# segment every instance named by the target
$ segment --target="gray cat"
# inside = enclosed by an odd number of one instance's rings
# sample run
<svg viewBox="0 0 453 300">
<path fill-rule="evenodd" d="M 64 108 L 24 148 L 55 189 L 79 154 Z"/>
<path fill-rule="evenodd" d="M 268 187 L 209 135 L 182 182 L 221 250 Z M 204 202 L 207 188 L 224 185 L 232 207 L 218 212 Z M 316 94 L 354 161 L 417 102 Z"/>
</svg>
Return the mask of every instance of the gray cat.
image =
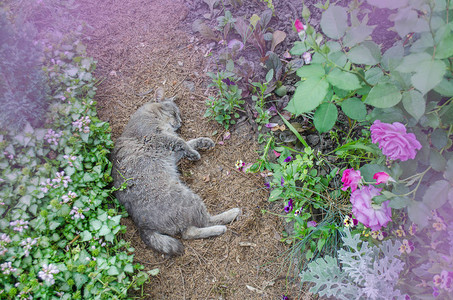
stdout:
<svg viewBox="0 0 453 300">
<path fill-rule="evenodd" d="M 184 253 L 184 248 L 181 242 L 172 236 L 181 234 L 183 239 L 206 238 L 223 234 L 226 230 L 225 224 L 232 222 L 240 212 L 240 208 L 234 208 L 215 216 L 211 216 L 200 198 L 181 182 L 177 169 L 177 163 L 181 158 L 186 157 L 190 160 L 200 160 L 200 155 L 197 149 L 208 149 L 213 147 L 214 143 L 211 139 L 202 137 L 191 140 L 187 142 L 180 138 L 175 131 L 182 125 L 179 110 L 171 98 L 161 101 L 162 93 L 157 102 L 147 102 L 132 115 L 122 135 L 117 141 L 112 156 L 114 185 L 118 189 L 127 180 L 127 188 L 116 191 L 116 197 L 125 207 L 138 227 L 142 239 L 148 246 L 157 251 L 169 255 L 180 255 Z"/>
</svg>

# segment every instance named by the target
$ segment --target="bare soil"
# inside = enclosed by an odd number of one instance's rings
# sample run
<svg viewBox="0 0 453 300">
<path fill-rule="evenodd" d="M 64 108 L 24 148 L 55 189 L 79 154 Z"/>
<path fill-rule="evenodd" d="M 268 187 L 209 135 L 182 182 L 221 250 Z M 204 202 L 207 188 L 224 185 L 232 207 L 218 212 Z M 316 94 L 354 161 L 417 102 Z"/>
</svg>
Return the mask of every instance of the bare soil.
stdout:
<svg viewBox="0 0 453 300">
<path fill-rule="evenodd" d="M 283 204 L 272 204 L 267 201 L 268 192 L 264 187 L 264 179 L 257 174 L 245 174 L 234 169 L 236 161 L 255 162 L 258 157 L 259 146 L 252 128 L 245 118 L 231 129 L 231 139 L 202 154 L 202 159 L 197 162 L 183 161 L 180 165 L 181 176 L 188 186 L 203 198 L 209 211 L 214 214 L 239 206 L 242 210 L 240 218 L 228 226 L 229 230 L 220 237 L 202 240 L 184 241 L 185 255 L 174 258 L 165 258 L 146 247 L 140 238 L 136 228 L 130 218 L 123 219 L 128 231 L 123 237 L 135 248 L 135 262 L 145 265 L 145 270 L 159 268 L 161 272 L 134 295 L 146 299 L 280 299 L 285 294 L 291 299 L 311 299 L 310 295 L 300 291 L 300 280 L 292 273 L 288 273 L 288 260 L 284 253 L 290 248 L 280 241 L 283 228 L 283 219 L 276 215 L 282 212 Z M 79 17 L 88 23 L 86 39 L 88 54 L 97 60 L 96 77 L 100 80 L 96 97 L 100 119 L 110 123 L 114 140 L 120 135 L 131 114 L 144 103 L 152 100 L 156 88 L 164 87 L 167 97 L 176 95 L 184 123 L 180 133 L 184 140 L 207 135 L 220 142 L 224 132 L 221 126 L 204 118 L 205 100 L 214 91 L 206 88 L 209 82 L 206 73 L 210 67 L 205 56 L 207 42 L 191 33 L 190 24 L 194 17 L 194 9 L 209 11 L 203 1 L 149 0 L 106 0 L 94 1 L 82 0 L 80 4 Z M 264 3 L 257 1 L 247 1 L 249 6 L 254 5 L 262 12 Z"/>
</svg>

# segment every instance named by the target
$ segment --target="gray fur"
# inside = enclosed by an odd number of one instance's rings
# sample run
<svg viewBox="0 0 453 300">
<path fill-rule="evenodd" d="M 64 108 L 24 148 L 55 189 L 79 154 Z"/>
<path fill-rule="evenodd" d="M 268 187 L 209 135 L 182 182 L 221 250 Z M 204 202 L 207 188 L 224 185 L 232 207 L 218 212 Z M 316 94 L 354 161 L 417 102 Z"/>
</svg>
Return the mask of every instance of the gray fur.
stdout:
<svg viewBox="0 0 453 300">
<path fill-rule="evenodd" d="M 215 216 L 211 217 L 201 199 L 181 182 L 177 169 L 177 163 L 183 156 L 191 160 L 197 160 L 201 157 L 196 149 L 208 149 L 214 147 L 214 142 L 208 138 L 197 138 L 186 142 L 177 135 L 175 131 L 181 126 L 181 120 L 178 108 L 173 101 L 167 99 L 162 102 L 148 102 L 136 111 L 131 117 L 122 135 L 117 141 L 112 155 L 114 184 L 117 189 L 127 180 L 127 188 L 116 191 L 116 197 L 125 207 L 139 229 L 142 240 L 150 247 L 157 251 L 170 255 L 180 255 L 185 251 L 181 242 L 171 236 L 180 235 L 185 239 L 198 238 L 203 238 L 223 234 L 227 228 L 221 224 L 231 223 L 241 211 L 236 208 Z"/>
</svg>

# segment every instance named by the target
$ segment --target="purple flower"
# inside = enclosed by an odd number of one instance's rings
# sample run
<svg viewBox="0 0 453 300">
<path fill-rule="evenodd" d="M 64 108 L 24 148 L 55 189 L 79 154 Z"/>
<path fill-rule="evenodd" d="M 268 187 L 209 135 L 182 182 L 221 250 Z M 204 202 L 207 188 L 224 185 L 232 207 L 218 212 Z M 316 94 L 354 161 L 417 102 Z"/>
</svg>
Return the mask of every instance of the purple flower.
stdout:
<svg viewBox="0 0 453 300">
<path fill-rule="evenodd" d="M 318 225 L 316 221 L 310 221 L 308 222 L 307 223 L 307 228 L 312 227 L 316 227 Z"/>
<path fill-rule="evenodd" d="M 226 79 L 222 79 L 222 83 L 223 81 L 226 85 L 227 83 L 227 86 L 234 85 L 236 85 L 235 82 L 232 81 L 228 78 L 224 78 Z"/>
<path fill-rule="evenodd" d="M 449 292 L 453 291 L 453 272 L 449 272 L 445 270 L 443 270 L 440 275 L 442 280 L 442 282 L 440 286 L 440 288 L 445 290 Z"/>
<path fill-rule="evenodd" d="M 356 171 L 353 169 L 346 169 L 343 173 L 341 181 L 343 182 L 343 186 L 340 190 L 346 191 L 349 187 L 351 188 L 351 192 L 353 192 L 356 190 L 362 179 L 360 171 Z"/>
<path fill-rule="evenodd" d="M 433 294 L 432 292 L 433 297 L 438 297 L 440 293 L 439 294 L 439 289 L 435 287 L 431 287 L 433 288 Z"/>
<path fill-rule="evenodd" d="M 400 159 L 402 161 L 415 158 L 417 151 L 415 150 L 420 150 L 422 146 L 413 133 L 406 133 L 406 127 L 402 124 L 398 122 L 394 122 L 393 124 L 383 123 L 379 120 L 376 120 L 370 128 L 372 142 L 377 143 L 383 154 L 392 160 Z"/>
<path fill-rule="evenodd" d="M 287 156 L 289 157 L 285 158 L 284 162 L 289 162 L 293 160 L 291 156 Z"/>
<path fill-rule="evenodd" d="M 386 226 L 388 222 L 390 222 L 392 217 L 391 208 L 388 206 L 389 200 L 382 203 L 378 209 L 375 208 L 375 205 L 372 205 L 372 198 L 380 195 L 381 189 L 377 188 L 373 186 L 365 186 L 355 191 L 351 195 L 350 200 L 353 206 L 352 209 L 353 214 L 356 216 L 357 220 L 373 231 L 377 231 Z"/>
<path fill-rule="evenodd" d="M 265 187 L 268 189 L 270 189 L 270 183 L 269 182 L 265 182 Z"/>
<path fill-rule="evenodd" d="M 290 198 L 287 205 L 284 208 L 285 212 L 288 213 L 292 211 L 294 207 L 293 202 L 294 201 Z"/>
<path fill-rule="evenodd" d="M 285 182 L 283 176 L 281 178 L 281 186 L 283 187 Z"/>
<path fill-rule="evenodd" d="M 282 295 L 282 296 L 281 300 L 289 300 L 289 297 L 285 295 Z"/>
</svg>

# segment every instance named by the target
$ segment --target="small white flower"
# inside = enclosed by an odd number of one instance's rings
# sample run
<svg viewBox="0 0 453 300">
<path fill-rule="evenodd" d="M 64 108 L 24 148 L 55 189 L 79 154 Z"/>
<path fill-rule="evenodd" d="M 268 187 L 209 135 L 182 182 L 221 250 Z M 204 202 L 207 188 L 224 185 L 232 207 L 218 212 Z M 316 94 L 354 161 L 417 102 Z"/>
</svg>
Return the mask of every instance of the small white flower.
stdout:
<svg viewBox="0 0 453 300">
<path fill-rule="evenodd" d="M 38 276 L 41 279 L 52 285 L 53 283 L 54 285 L 55 281 L 53 275 L 53 274 L 57 274 L 60 272 L 57 267 L 51 264 L 44 264 L 41 271 L 39 271 Z"/>
</svg>

